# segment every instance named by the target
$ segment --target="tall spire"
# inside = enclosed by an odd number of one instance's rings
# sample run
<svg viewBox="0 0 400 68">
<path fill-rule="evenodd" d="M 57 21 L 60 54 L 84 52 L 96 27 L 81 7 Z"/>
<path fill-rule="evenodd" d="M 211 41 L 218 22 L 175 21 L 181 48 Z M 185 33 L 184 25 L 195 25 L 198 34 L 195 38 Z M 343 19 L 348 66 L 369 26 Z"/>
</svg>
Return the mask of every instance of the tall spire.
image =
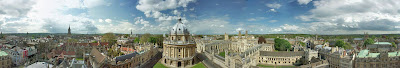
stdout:
<svg viewBox="0 0 400 68">
<path fill-rule="evenodd" d="M 70 36 L 71 35 L 71 31 L 70 26 L 69 24 L 68 31 L 68 35 Z"/>
</svg>

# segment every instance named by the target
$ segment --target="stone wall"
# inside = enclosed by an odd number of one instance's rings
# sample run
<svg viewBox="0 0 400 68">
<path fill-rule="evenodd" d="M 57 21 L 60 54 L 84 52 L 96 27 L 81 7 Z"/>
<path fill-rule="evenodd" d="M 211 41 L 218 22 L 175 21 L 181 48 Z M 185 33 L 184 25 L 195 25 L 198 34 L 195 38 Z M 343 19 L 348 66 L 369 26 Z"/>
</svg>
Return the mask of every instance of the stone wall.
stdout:
<svg viewBox="0 0 400 68">
<path fill-rule="evenodd" d="M 327 60 L 323 60 L 318 62 L 317 62 L 305 65 L 298 66 L 300 67 L 298 68 L 314 68 L 320 65 L 327 64 L 329 64 Z"/>
</svg>

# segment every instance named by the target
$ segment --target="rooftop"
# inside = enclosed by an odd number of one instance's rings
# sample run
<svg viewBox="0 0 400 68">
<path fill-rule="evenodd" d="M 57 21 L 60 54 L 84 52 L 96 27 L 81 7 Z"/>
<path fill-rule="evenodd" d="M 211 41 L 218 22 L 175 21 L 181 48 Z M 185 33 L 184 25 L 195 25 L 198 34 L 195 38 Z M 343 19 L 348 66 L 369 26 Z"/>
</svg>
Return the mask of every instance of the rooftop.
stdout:
<svg viewBox="0 0 400 68">
<path fill-rule="evenodd" d="M 295 52 L 289 51 L 278 51 L 274 52 L 268 51 L 260 51 L 260 56 L 279 56 L 284 57 L 299 56 L 303 56 L 304 55 L 304 51 L 299 51 Z"/>
<path fill-rule="evenodd" d="M 385 42 L 375 42 L 374 44 L 387 45 L 391 45 L 393 43 Z"/>
<path fill-rule="evenodd" d="M 6 52 L 2 51 L 0 51 L 0 56 L 7 56 L 8 54 Z"/>
<path fill-rule="evenodd" d="M 360 58 L 374 58 L 379 56 L 381 54 L 379 53 L 369 53 L 369 50 L 362 50 L 358 53 L 357 57 Z M 388 53 L 388 57 L 391 57 L 400 56 L 400 52 L 398 51 L 394 52 L 390 52 Z"/>
</svg>

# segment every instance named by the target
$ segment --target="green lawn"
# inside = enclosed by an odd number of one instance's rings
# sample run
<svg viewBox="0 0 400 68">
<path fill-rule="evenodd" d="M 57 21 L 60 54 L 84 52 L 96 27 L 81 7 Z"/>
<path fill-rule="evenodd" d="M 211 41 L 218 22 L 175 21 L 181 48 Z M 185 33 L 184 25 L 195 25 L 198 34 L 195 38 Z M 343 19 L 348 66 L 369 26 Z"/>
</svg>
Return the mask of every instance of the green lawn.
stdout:
<svg viewBox="0 0 400 68">
<path fill-rule="evenodd" d="M 293 68 L 297 66 L 295 66 L 278 66 L 275 68 Z M 261 64 L 257 65 L 259 67 L 276 67 L 273 65 L 259 65 Z"/>
<path fill-rule="evenodd" d="M 225 57 L 225 52 L 221 52 L 220 51 L 219 56 Z"/>
<path fill-rule="evenodd" d="M 206 68 L 208 67 L 205 67 L 203 63 L 201 62 L 199 63 L 198 63 L 191 68 Z"/>
<path fill-rule="evenodd" d="M 155 68 L 169 68 L 165 66 L 159 62 L 157 63 L 152 67 Z"/>
</svg>

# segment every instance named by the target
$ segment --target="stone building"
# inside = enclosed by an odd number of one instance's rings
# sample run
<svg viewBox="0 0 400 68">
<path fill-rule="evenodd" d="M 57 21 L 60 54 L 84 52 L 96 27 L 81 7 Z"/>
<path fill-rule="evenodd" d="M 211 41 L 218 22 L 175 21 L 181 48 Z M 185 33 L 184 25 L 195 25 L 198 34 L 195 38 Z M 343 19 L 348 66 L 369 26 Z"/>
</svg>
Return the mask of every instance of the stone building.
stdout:
<svg viewBox="0 0 400 68">
<path fill-rule="evenodd" d="M 273 51 L 260 51 L 259 56 L 257 60 L 258 60 L 259 64 L 263 64 L 278 65 L 289 65 L 300 64 L 303 63 L 299 60 L 304 57 L 305 53 L 304 51 L 291 52 L 287 51 L 277 51 L 279 52 Z"/>
<path fill-rule="evenodd" d="M 10 57 L 6 52 L 2 51 L 0 51 L 0 68 L 11 68 L 12 64 L 12 62 L 10 61 L 12 61 Z"/>
<path fill-rule="evenodd" d="M 98 51 L 97 48 L 92 48 L 92 50 L 89 56 L 88 55 L 89 61 L 89 67 L 96 68 L 132 68 L 139 67 L 139 68 L 152 58 L 154 58 L 158 52 L 156 45 L 148 45 L 149 48 L 145 47 L 143 48 L 148 48 L 144 50 L 139 52 L 134 51 L 133 53 L 131 52 L 125 52 L 130 54 L 120 55 L 116 57 L 112 58 L 111 58 L 107 56 L 103 53 Z M 120 49 L 123 50 L 123 49 L 124 48 Z"/>
<path fill-rule="evenodd" d="M 355 68 L 399 68 L 400 66 L 400 53 L 399 51 L 389 52 L 383 52 L 375 53 L 371 52 L 368 50 L 361 50 L 357 55 L 355 61 Z"/>
<path fill-rule="evenodd" d="M 193 65 L 198 62 L 198 59 L 196 59 L 196 44 L 195 42 L 190 35 L 189 31 L 186 27 L 181 21 L 181 19 L 178 19 L 178 23 L 175 24 L 173 28 L 172 28 L 168 37 L 165 41 L 164 39 L 163 52 L 161 61 L 165 66 L 172 67 L 189 67 Z"/>
</svg>

